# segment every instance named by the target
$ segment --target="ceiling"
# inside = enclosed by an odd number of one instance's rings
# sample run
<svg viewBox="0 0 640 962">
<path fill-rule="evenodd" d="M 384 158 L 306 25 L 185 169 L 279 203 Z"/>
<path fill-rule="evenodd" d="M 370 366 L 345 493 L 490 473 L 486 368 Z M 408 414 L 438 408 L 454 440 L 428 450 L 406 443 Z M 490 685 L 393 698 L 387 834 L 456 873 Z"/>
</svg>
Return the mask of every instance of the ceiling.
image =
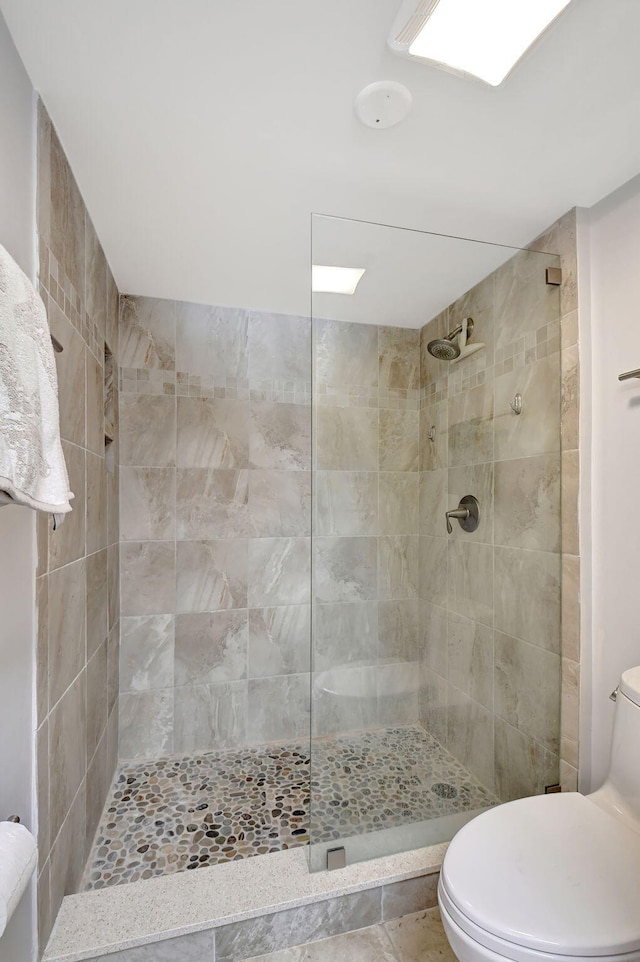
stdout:
<svg viewBox="0 0 640 962">
<path fill-rule="evenodd" d="M 310 213 L 314 211 L 513 245 L 525 244 L 572 205 L 590 206 L 640 171 L 640 56 L 640 2 L 633 0 L 575 0 L 499 89 L 392 55 L 384 44 L 401 0 L 163 0 L 0 0 L 0 5 L 21 56 L 56 125 L 121 291 L 132 293 L 293 313 L 309 313 Z M 353 101 L 360 88 L 380 78 L 403 82 L 413 94 L 413 111 L 402 124 L 386 131 L 365 128 L 354 118 Z M 462 257 L 447 269 L 447 291 L 455 296 L 486 273 L 486 249 L 477 246 L 477 261 Z M 331 309 L 338 315 L 358 313 L 356 298 L 345 298 Z M 399 316 L 412 317 L 417 307 L 406 298 L 397 302 Z M 444 272 L 430 265 L 433 285 Z"/>
</svg>

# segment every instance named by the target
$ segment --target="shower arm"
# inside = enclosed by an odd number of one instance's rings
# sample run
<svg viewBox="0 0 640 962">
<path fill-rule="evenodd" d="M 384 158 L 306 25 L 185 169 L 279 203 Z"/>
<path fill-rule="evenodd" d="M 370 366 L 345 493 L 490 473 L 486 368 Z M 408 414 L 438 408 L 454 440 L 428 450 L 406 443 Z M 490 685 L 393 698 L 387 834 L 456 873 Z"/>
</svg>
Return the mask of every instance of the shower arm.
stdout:
<svg viewBox="0 0 640 962">
<path fill-rule="evenodd" d="M 464 322 L 459 325 L 453 330 L 446 335 L 444 339 L 452 341 L 456 337 L 463 332 Z M 473 331 L 474 324 L 473 319 L 470 317 L 465 319 L 467 324 L 467 336 L 470 337 Z"/>
</svg>

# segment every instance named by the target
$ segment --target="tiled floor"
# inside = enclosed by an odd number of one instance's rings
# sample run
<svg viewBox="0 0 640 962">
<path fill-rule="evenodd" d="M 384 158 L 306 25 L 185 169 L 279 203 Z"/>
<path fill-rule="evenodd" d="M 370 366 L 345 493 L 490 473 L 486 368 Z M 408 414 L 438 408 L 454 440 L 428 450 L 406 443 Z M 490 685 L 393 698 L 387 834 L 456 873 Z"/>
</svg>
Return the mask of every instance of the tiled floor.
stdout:
<svg viewBox="0 0 640 962">
<path fill-rule="evenodd" d="M 457 962 L 444 933 L 437 907 L 428 910 L 370 927 L 255 958 L 252 962 Z"/>
<path fill-rule="evenodd" d="M 498 800 L 420 727 L 376 731 L 314 740 L 310 762 L 307 744 L 279 745 L 190 756 L 171 756 L 125 767 L 118 773 L 101 821 L 85 875 L 84 889 L 93 889 L 286 849 L 314 840 L 325 841 L 489 806 Z"/>
</svg>

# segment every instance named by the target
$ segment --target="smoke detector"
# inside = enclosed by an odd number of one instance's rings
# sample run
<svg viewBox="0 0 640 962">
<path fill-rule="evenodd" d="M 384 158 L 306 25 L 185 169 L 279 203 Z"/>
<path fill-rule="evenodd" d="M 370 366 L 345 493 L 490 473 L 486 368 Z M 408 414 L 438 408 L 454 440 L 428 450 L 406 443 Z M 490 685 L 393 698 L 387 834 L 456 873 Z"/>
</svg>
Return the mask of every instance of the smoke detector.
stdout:
<svg viewBox="0 0 640 962">
<path fill-rule="evenodd" d="M 360 121 L 366 126 L 373 128 L 389 128 L 396 125 L 406 117 L 410 110 L 412 102 L 411 92 L 402 84 L 392 81 L 380 81 L 371 84 L 364 88 L 357 96 L 354 105 L 355 112 Z"/>
</svg>

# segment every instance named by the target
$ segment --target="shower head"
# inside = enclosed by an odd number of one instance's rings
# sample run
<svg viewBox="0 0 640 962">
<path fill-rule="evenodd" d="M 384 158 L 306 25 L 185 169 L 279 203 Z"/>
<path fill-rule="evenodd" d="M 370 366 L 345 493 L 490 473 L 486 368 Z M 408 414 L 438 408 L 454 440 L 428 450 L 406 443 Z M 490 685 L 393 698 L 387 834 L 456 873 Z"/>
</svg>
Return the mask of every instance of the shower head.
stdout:
<svg viewBox="0 0 640 962">
<path fill-rule="evenodd" d="M 428 343 L 427 348 L 428 352 L 433 356 L 439 359 L 450 361 L 455 359 L 460 355 L 461 351 L 460 345 L 456 339 L 463 330 L 463 325 L 461 324 L 443 338 L 433 340 Z M 474 324 L 472 318 L 466 318 L 466 324 L 467 338 L 472 334 Z"/>
</svg>

